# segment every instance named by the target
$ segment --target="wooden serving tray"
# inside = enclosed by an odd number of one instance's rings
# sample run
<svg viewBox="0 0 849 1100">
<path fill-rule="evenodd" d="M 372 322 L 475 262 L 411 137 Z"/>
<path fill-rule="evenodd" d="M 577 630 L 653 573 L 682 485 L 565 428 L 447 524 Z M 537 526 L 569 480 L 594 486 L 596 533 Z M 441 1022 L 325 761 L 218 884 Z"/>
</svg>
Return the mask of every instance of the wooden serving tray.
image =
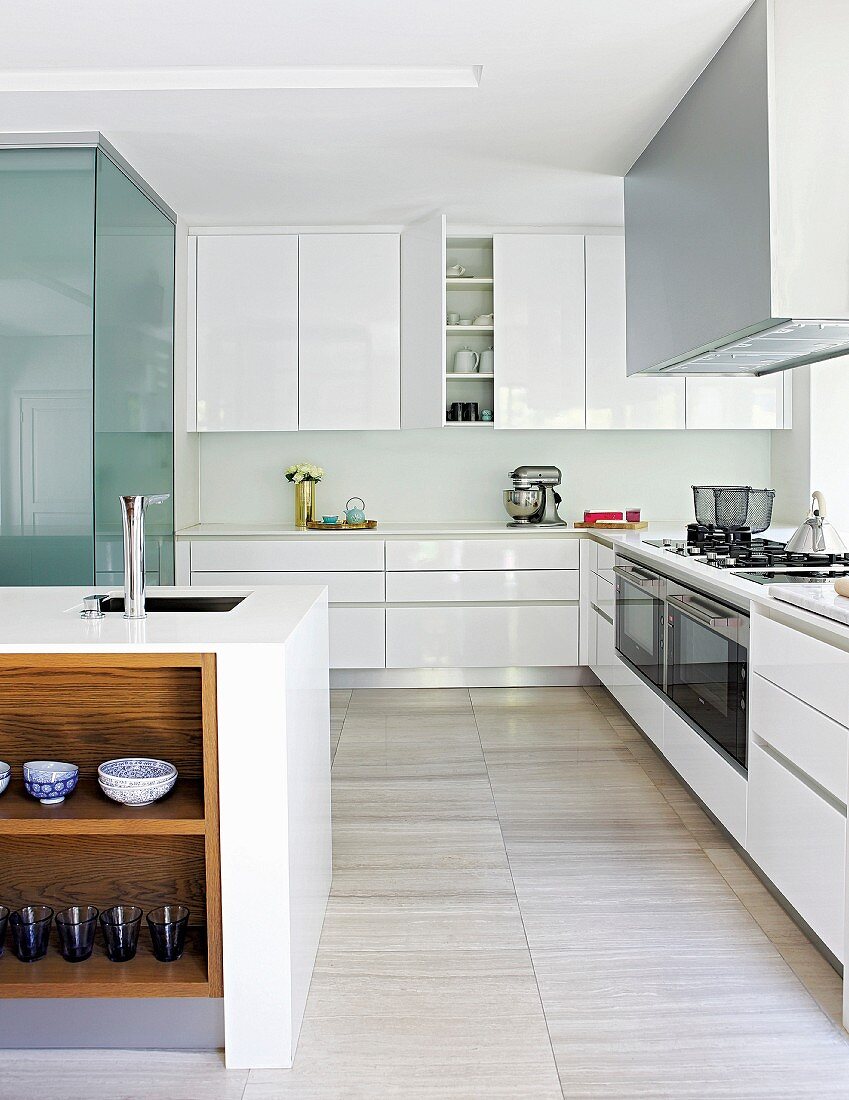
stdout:
<svg viewBox="0 0 849 1100">
<path fill-rule="evenodd" d="M 363 523 L 357 524 L 350 524 L 343 522 L 332 524 L 327 524 L 320 522 L 308 521 L 307 528 L 311 530 L 332 531 L 344 531 L 374 529 L 378 526 L 377 520 L 368 520 Z"/>
<path fill-rule="evenodd" d="M 646 521 L 633 522 L 621 521 L 599 521 L 592 523 L 579 521 L 575 521 L 573 525 L 576 529 L 628 530 L 645 530 L 650 524 Z"/>
</svg>

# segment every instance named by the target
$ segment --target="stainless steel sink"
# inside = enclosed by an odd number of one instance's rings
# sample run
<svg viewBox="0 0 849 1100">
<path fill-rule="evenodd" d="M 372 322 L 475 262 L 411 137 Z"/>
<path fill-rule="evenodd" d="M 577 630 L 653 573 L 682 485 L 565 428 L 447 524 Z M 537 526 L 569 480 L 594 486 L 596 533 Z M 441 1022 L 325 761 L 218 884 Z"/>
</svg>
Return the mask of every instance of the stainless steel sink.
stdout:
<svg viewBox="0 0 849 1100">
<path fill-rule="evenodd" d="M 219 613 L 231 611 L 247 598 L 243 596 L 198 596 L 148 596 L 145 603 L 147 613 L 174 612 L 172 613 Z M 124 612 L 125 605 L 123 596 L 111 596 L 100 599 L 100 609 L 105 613 Z"/>
</svg>

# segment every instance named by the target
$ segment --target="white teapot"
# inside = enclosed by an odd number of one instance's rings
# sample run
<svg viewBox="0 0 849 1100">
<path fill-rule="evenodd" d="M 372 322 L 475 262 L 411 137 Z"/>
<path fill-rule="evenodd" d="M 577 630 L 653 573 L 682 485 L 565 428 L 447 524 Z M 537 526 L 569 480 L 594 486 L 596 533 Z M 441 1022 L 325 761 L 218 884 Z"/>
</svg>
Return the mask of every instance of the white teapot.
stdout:
<svg viewBox="0 0 849 1100">
<path fill-rule="evenodd" d="M 474 373 L 478 370 L 480 358 L 478 354 L 467 347 L 455 351 L 453 366 L 453 373 L 458 374 L 469 374 Z"/>
</svg>

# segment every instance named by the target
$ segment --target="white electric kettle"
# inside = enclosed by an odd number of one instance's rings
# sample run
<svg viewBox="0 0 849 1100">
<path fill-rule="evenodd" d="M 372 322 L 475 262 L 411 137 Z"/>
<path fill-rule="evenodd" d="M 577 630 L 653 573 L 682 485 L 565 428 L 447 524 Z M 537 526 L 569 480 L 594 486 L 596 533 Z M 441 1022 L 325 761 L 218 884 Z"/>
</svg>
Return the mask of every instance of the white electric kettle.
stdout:
<svg viewBox="0 0 849 1100">
<path fill-rule="evenodd" d="M 478 354 L 467 347 L 465 347 L 456 351 L 453 363 L 453 373 L 458 374 L 469 374 L 477 372 L 479 364 L 480 358 Z"/>
<path fill-rule="evenodd" d="M 813 491 L 809 515 L 786 544 L 786 550 L 791 553 L 807 553 L 831 555 L 840 555 L 849 553 L 845 544 L 833 525 L 826 521 L 826 505 L 824 495 L 818 491 Z"/>
</svg>

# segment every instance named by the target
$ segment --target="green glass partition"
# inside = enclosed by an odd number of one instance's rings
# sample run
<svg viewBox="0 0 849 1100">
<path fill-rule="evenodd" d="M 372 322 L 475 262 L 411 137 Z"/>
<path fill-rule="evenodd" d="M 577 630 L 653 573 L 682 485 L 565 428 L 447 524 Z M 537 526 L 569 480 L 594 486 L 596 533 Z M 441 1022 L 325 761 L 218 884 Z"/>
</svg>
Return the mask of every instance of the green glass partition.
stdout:
<svg viewBox="0 0 849 1100">
<path fill-rule="evenodd" d="M 0 585 L 121 584 L 122 570 L 119 493 L 172 492 L 172 442 L 174 225 L 110 158 L 93 148 L 0 149 Z M 148 527 L 151 583 L 173 583 L 173 513 L 170 505 L 150 512 Z"/>
<path fill-rule="evenodd" d="M 146 518 L 146 559 L 149 583 L 174 584 L 173 508 L 173 353 L 174 225 L 107 156 L 98 150 L 96 172 L 94 362 L 94 502 L 96 582 L 99 587 L 122 582 L 122 530 L 118 495 L 172 493 L 167 504 L 150 508 Z"/>
<path fill-rule="evenodd" d="M 93 575 L 92 415 L 93 411 L 94 149 L 76 150 L 11 150 L 0 153 L 0 583 L 7 585 L 88 583 Z"/>
</svg>

